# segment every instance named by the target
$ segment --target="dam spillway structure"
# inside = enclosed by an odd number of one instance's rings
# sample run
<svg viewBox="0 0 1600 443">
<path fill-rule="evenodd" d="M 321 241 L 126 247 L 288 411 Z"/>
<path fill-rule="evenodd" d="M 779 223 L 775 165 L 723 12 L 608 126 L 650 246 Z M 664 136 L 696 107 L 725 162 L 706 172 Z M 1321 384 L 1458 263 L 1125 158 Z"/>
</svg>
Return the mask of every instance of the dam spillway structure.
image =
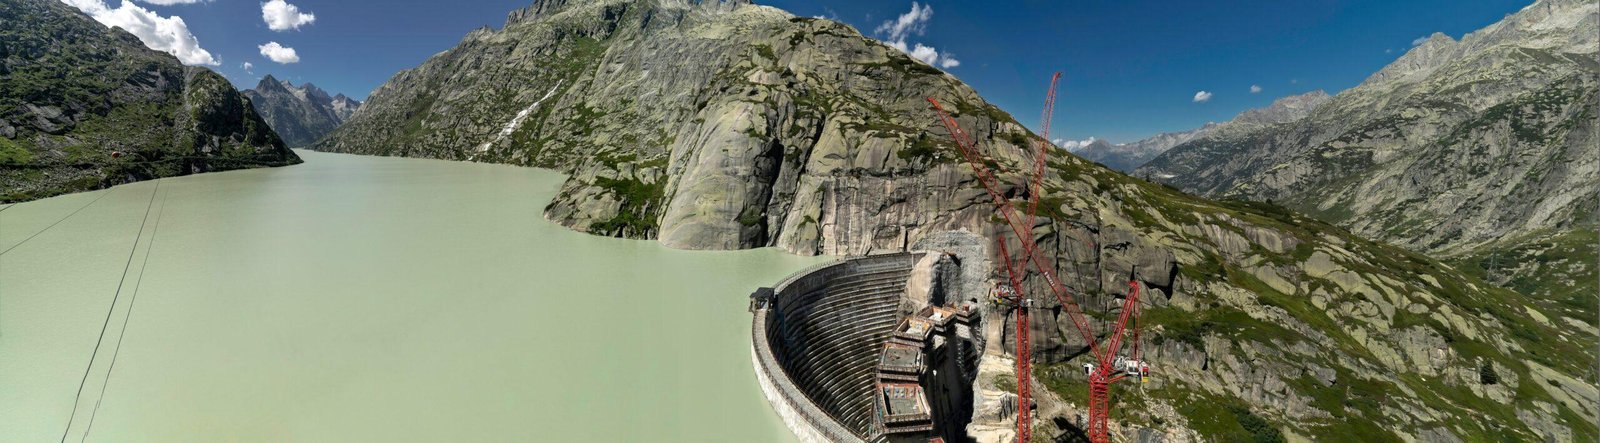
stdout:
<svg viewBox="0 0 1600 443">
<path fill-rule="evenodd" d="M 972 301 L 959 298 L 959 259 L 941 252 L 905 252 L 841 259 L 805 269 L 751 295 L 753 366 L 766 398 L 788 426 L 803 442 L 967 442 L 965 427 L 972 417 L 972 386 L 982 345 Z"/>
</svg>

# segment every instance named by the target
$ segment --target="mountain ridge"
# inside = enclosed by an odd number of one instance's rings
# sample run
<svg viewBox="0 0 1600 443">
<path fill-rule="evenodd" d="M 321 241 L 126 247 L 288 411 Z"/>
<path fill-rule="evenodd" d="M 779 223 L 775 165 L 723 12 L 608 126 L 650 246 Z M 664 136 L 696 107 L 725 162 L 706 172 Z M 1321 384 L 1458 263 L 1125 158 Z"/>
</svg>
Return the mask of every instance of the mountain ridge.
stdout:
<svg viewBox="0 0 1600 443">
<path fill-rule="evenodd" d="M 1246 109 L 1228 121 L 1220 123 L 1210 122 L 1198 128 L 1183 131 L 1163 133 L 1131 143 L 1113 144 L 1099 140 L 1071 152 L 1087 159 L 1126 173 L 1131 173 L 1139 167 L 1170 149 L 1193 140 L 1210 136 L 1215 131 L 1228 132 L 1247 131 L 1268 125 L 1287 123 L 1303 118 L 1331 97 L 1319 89 L 1310 92 L 1278 98 L 1266 107 Z"/>
<path fill-rule="evenodd" d="M 182 65 L 174 55 L 147 48 L 137 37 L 119 28 L 109 28 L 72 7 L 55 0 L 0 0 L 0 65 L 0 190 L 0 201 L 15 202 L 101 188 L 129 182 L 194 173 L 266 166 L 283 166 L 300 162 L 225 78 L 207 68 Z"/>
<path fill-rule="evenodd" d="M 309 82 L 296 86 L 292 82 L 276 78 L 268 73 L 258 82 L 257 87 L 243 91 L 254 107 L 279 134 L 289 146 L 296 147 L 308 146 L 334 130 L 358 110 L 362 102 L 351 99 L 341 93 L 333 96 Z"/>
<path fill-rule="evenodd" d="M 1600 63 L 1595 62 L 1600 13 L 1592 3 L 1569 0 L 1540 0 L 1494 24 L 1456 39 L 1437 33 L 1355 87 L 1343 92 L 1296 124 L 1194 142 L 1172 149 L 1136 171 L 1194 193 L 1216 197 L 1275 201 L 1347 227 L 1360 234 L 1443 257 L 1501 283 L 1525 287 L 1536 295 L 1580 307 L 1596 291 L 1594 260 L 1567 260 L 1571 246 L 1595 239 L 1595 223 L 1590 217 L 1600 205 L 1592 191 L 1600 182 L 1600 156 L 1594 152 L 1596 106 L 1591 98 L 1600 93 Z M 1524 259 L 1509 272 L 1497 265 L 1502 252 Z M 1547 280 L 1538 286 L 1526 283 L 1535 279 Z"/>
</svg>

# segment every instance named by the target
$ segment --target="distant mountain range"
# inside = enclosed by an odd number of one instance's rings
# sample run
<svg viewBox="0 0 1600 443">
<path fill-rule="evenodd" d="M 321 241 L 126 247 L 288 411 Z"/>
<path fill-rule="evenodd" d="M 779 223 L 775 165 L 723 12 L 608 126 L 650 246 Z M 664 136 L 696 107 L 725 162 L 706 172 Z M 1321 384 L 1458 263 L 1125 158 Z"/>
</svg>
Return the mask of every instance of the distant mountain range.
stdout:
<svg viewBox="0 0 1600 443">
<path fill-rule="evenodd" d="M 308 146 L 331 132 L 346 120 L 361 106 L 361 102 L 340 94 L 329 96 L 327 92 L 310 83 L 297 86 L 286 80 L 279 80 L 269 74 L 262 78 L 256 87 L 243 91 L 257 111 L 262 114 L 267 122 L 290 147 Z"/>
<path fill-rule="evenodd" d="M 1600 184 L 1600 153 L 1596 153 L 1596 97 L 1599 92 L 1600 7 L 1587 0 L 1542 0 L 1500 21 L 1457 40 L 1437 33 L 1353 89 L 1342 92 L 1299 121 L 1189 141 L 1166 152 L 1134 172 L 1196 193 L 1217 197 L 1272 201 L 1342 225 L 1361 235 L 1448 258 L 1499 283 L 1565 303 L 1586 312 L 1594 311 L 1597 188 Z M 1592 323 L 1593 314 L 1578 317 Z"/>
<path fill-rule="evenodd" d="M 1185 131 L 1164 133 L 1134 142 L 1113 144 L 1103 139 L 1097 139 L 1077 146 L 1069 147 L 1069 151 L 1085 159 L 1099 163 L 1113 169 L 1124 172 L 1130 172 L 1169 149 L 1173 147 L 1203 135 L 1216 127 L 1217 123 L 1208 123 L 1201 127 Z"/>
<path fill-rule="evenodd" d="M 29 200 L 141 180 L 200 172 L 292 164 L 300 162 L 225 78 L 205 68 L 182 65 L 175 56 L 147 48 L 137 37 L 119 28 L 108 28 L 71 6 L 56 0 L 0 0 L 0 202 Z"/>
<path fill-rule="evenodd" d="M 1199 128 L 1186 131 L 1165 133 L 1131 143 L 1113 144 L 1098 139 L 1074 150 L 1075 154 L 1123 172 L 1130 172 L 1174 147 L 1200 138 L 1207 137 L 1214 133 L 1235 133 L 1258 129 L 1262 127 L 1290 122 L 1301 119 L 1330 98 L 1325 92 L 1318 90 L 1302 94 L 1280 98 L 1267 107 L 1244 111 L 1231 120 L 1220 124 L 1208 123 Z"/>
</svg>

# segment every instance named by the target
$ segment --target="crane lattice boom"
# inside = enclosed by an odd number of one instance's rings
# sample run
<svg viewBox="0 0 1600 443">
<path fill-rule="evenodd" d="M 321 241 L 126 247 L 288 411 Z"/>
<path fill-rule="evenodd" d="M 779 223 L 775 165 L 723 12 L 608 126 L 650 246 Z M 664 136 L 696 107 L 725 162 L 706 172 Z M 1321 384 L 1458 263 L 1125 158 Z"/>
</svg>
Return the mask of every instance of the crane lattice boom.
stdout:
<svg viewBox="0 0 1600 443">
<path fill-rule="evenodd" d="M 1088 375 L 1089 387 L 1089 417 L 1088 432 L 1091 442 L 1108 443 L 1109 385 L 1124 378 L 1119 356 L 1130 319 L 1134 324 L 1132 366 L 1142 367 L 1139 343 L 1140 285 L 1130 276 L 1130 288 L 1122 303 L 1120 315 L 1103 345 L 1096 339 L 1081 308 L 1056 274 L 1054 261 L 1046 261 L 1033 239 L 1038 207 L 1044 191 L 1042 184 L 1051 147 L 1048 141 L 1060 72 L 1052 76 L 1041 117 L 1042 137 L 1030 139 L 1033 156 L 1032 175 L 1028 185 L 1025 218 L 1017 216 L 1014 206 L 999 185 L 999 178 L 995 170 L 1003 167 L 1000 159 L 983 155 L 958 123 L 934 97 L 927 98 L 964 158 L 995 205 L 995 211 L 1003 217 L 1010 231 L 1020 242 L 1023 257 L 1020 265 L 1012 257 L 1004 235 L 997 235 L 998 252 L 1006 273 L 1005 279 L 997 289 L 997 296 L 1012 305 L 1015 322 L 1016 373 L 1018 405 L 1017 420 L 1017 442 L 1026 443 L 1031 439 L 1032 402 L 1031 383 L 1031 300 L 1023 290 L 1022 279 L 1030 264 L 1043 278 L 1088 348 L 1096 363 Z"/>
</svg>

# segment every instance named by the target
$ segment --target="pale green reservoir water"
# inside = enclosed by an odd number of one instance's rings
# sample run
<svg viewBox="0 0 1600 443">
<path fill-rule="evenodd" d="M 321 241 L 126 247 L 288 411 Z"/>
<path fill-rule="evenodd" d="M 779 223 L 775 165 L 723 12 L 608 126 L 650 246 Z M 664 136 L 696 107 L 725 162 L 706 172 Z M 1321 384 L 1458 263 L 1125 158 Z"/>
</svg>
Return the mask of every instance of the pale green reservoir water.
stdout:
<svg viewBox="0 0 1600 443">
<path fill-rule="evenodd" d="M 749 361 L 748 292 L 819 260 L 773 250 L 718 252 L 670 250 L 652 242 L 593 237 L 544 221 L 541 210 L 563 181 L 555 172 L 504 166 L 300 152 L 307 164 L 283 168 L 216 173 L 146 182 L 15 205 L 0 212 L 0 263 L 0 441 L 102 441 L 642 441 L 729 442 L 794 440 L 760 395 Z M 153 193 L 154 202 L 124 281 L 120 281 Z"/>
</svg>

